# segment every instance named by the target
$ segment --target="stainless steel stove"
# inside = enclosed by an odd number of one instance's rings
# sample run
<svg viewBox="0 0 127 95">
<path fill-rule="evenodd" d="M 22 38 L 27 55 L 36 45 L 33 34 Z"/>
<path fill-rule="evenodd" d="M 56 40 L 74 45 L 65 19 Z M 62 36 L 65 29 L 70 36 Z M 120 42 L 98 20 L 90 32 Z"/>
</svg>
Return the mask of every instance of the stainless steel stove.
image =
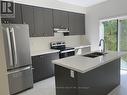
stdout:
<svg viewBox="0 0 127 95">
<path fill-rule="evenodd" d="M 60 50 L 59 57 L 62 58 L 63 58 L 75 55 L 75 49 L 70 47 L 66 47 L 66 46 L 65 42 L 61 41 L 62 42 L 51 42 L 50 45 L 51 49 L 55 49 Z"/>
</svg>

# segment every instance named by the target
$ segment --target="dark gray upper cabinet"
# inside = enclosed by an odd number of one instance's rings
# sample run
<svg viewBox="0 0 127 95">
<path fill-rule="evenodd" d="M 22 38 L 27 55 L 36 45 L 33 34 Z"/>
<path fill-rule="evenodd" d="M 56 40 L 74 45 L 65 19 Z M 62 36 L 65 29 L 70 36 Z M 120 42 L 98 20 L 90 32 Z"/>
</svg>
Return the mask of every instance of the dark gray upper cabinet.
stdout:
<svg viewBox="0 0 127 95">
<path fill-rule="evenodd" d="M 29 31 L 30 37 L 34 37 L 35 34 L 34 23 L 35 25 L 34 20 L 34 11 L 32 6 L 26 5 L 22 5 L 22 15 L 23 23 L 30 25 L 29 26 Z"/>
<path fill-rule="evenodd" d="M 15 18 L 1 18 L 1 22 L 4 24 L 8 24 L 6 23 L 13 24 L 27 24 L 29 25 L 29 29 L 30 37 L 39 37 L 54 36 L 53 30 L 54 26 L 56 28 L 69 28 L 70 32 L 70 35 L 84 35 L 85 33 L 85 15 L 83 14 L 76 13 L 70 12 L 59 10 L 45 8 L 32 6 L 26 5 L 15 3 Z"/>
<path fill-rule="evenodd" d="M 39 37 L 40 35 L 40 37 L 45 36 L 53 36 L 53 26 L 52 13 L 52 9 L 43 8 L 39 7 L 34 7 L 34 13 L 35 27 L 35 33 L 36 31 L 35 36 Z"/>
<path fill-rule="evenodd" d="M 22 20 L 21 11 L 21 5 L 17 3 L 15 3 L 15 17 L 11 18 L 1 18 L 1 22 L 4 24 L 22 24 Z"/>
<path fill-rule="evenodd" d="M 68 12 L 59 10 L 53 10 L 53 17 L 54 27 L 57 28 L 69 28 L 69 24 L 68 19 L 69 17 Z"/>
<path fill-rule="evenodd" d="M 77 13 L 69 12 L 69 21 L 70 31 L 70 35 L 84 35 L 85 33 L 85 16 L 86 15 Z"/>
</svg>

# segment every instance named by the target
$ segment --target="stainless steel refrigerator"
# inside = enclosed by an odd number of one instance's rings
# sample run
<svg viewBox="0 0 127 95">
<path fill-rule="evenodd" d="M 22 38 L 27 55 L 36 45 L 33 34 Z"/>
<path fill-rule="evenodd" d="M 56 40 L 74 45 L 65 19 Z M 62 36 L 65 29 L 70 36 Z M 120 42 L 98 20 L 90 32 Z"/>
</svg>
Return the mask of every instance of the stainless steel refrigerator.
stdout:
<svg viewBox="0 0 127 95">
<path fill-rule="evenodd" d="M 28 25 L 24 24 L 3 24 L 3 33 L 5 49 L 5 53 L 7 66 L 8 76 L 9 86 L 10 94 L 14 94 L 33 87 L 33 82 L 32 65 L 30 53 L 30 49 L 29 36 L 29 29 Z"/>
</svg>

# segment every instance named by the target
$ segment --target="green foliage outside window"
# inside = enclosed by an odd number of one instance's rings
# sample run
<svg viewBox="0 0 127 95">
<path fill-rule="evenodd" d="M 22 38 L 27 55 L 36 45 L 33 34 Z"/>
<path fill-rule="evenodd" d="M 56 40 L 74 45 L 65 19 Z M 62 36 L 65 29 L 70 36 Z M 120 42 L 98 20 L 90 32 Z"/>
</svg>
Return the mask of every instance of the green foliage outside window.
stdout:
<svg viewBox="0 0 127 95">
<path fill-rule="evenodd" d="M 119 39 L 118 36 L 118 21 L 116 20 L 110 20 L 112 21 L 107 21 L 103 22 L 104 28 L 104 37 L 106 45 L 106 49 L 109 50 L 113 51 L 117 51 L 118 49 L 118 47 L 120 51 L 126 51 L 127 53 L 127 20 L 119 20 L 119 25 L 120 25 L 119 29 L 120 27 L 119 32 Z M 127 62 L 127 56 L 125 56 L 121 58 L 123 59 L 121 60 L 125 60 L 123 61 Z M 118 40 L 119 41 L 119 48 L 118 46 Z M 124 64 L 125 66 L 125 63 Z M 127 63 L 126 64 L 127 66 Z"/>
<path fill-rule="evenodd" d="M 120 36 L 119 40 L 120 42 L 120 51 L 127 51 L 127 20 L 121 20 L 120 23 L 120 34 L 119 32 Z"/>
<path fill-rule="evenodd" d="M 120 34 L 119 41 L 120 45 L 119 46 L 120 51 L 125 51 L 126 53 L 127 49 L 127 20 L 121 20 L 119 21 L 120 23 L 120 29 L 119 36 Z M 127 62 L 127 56 L 125 56 L 121 58 L 123 59 L 123 60 Z"/>
<path fill-rule="evenodd" d="M 107 21 L 103 22 L 104 28 L 104 37 L 106 45 L 106 49 L 108 50 L 115 51 L 117 50 L 117 31 L 118 33 L 117 28 L 118 30 L 117 25 L 117 20 L 110 20 L 112 21 Z"/>
</svg>

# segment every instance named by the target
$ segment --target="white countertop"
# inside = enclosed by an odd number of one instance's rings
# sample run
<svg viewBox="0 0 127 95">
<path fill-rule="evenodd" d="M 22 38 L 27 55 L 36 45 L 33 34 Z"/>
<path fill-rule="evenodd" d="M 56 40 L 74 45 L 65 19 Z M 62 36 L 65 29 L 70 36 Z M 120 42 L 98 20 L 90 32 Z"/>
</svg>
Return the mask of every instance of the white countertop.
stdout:
<svg viewBox="0 0 127 95">
<path fill-rule="evenodd" d="M 116 52 L 108 51 L 106 55 L 94 58 L 85 57 L 80 55 L 69 57 L 61 59 L 55 60 L 52 62 L 55 64 L 69 69 L 82 73 L 84 73 L 94 69 L 98 67 L 108 63 L 123 56 L 127 54 L 127 53 L 123 52 Z"/>
<path fill-rule="evenodd" d="M 50 49 L 46 49 L 44 50 L 32 51 L 31 52 L 31 56 L 35 56 L 40 55 L 52 53 L 59 52 L 61 50 Z M 78 46 L 69 46 L 76 49 L 82 48 L 89 47 L 91 46 L 89 45 L 80 45 Z"/>
<path fill-rule="evenodd" d="M 59 52 L 61 50 L 48 49 L 47 50 L 43 50 L 33 51 L 31 52 L 31 56 L 43 55 L 46 54 Z"/>
</svg>

